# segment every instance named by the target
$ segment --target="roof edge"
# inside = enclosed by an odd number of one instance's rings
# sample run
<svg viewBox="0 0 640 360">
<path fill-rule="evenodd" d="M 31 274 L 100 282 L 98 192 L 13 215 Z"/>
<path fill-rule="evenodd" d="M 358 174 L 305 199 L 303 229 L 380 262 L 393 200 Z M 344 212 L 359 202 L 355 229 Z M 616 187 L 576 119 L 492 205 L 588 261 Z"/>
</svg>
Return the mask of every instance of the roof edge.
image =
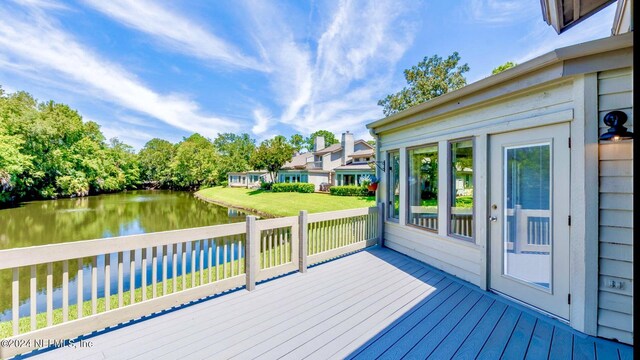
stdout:
<svg viewBox="0 0 640 360">
<path fill-rule="evenodd" d="M 587 42 L 556 49 L 547 53 L 527 61 L 521 64 L 497 74 L 489 76 L 454 91 L 450 92 L 404 110 L 400 112 L 367 124 L 366 128 L 371 130 L 435 107 L 442 104 L 446 103 L 527 74 L 548 66 L 564 61 L 572 59 L 609 51 L 621 49 L 633 46 L 633 32 L 621 35 L 608 37 Z"/>
</svg>

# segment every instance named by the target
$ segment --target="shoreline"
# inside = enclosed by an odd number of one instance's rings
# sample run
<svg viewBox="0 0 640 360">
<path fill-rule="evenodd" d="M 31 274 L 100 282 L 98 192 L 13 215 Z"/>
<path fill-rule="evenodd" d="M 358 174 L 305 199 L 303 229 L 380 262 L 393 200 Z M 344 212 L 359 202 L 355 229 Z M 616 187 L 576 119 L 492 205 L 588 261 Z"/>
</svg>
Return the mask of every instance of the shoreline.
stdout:
<svg viewBox="0 0 640 360">
<path fill-rule="evenodd" d="M 278 218 L 278 216 L 268 213 L 255 209 L 247 207 L 236 205 L 221 201 L 208 198 L 203 196 L 199 194 L 199 191 L 193 193 L 193 196 L 197 199 L 210 203 L 217 205 L 242 211 L 248 213 L 257 215 L 265 219 Z"/>
</svg>

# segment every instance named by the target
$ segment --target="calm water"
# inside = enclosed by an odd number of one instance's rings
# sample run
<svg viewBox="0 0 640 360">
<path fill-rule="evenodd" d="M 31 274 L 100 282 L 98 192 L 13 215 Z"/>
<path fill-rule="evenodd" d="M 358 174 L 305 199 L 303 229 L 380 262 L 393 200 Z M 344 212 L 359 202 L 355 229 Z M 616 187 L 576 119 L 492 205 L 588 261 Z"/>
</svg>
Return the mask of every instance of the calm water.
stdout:
<svg viewBox="0 0 640 360">
<path fill-rule="evenodd" d="M 27 202 L 13 208 L 0 209 L 0 250 L 5 249 L 145 233 L 229 223 L 244 221 L 246 214 L 195 199 L 191 193 L 168 191 L 130 191 L 123 193 L 93 196 L 81 198 Z M 11 289 L 11 271 L 0 271 L 0 321 L 10 320 L 11 316 L 11 293 L 4 289 Z M 29 290 L 28 285 L 29 269 L 20 269 L 20 316 L 29 315 Z M 44 266 L 38 268 L 38 312 L 46 310 L 45 297 Z M 69 296 L 70 305 L 76 301 L 77 266 L 75 261 L 71 261 L 69 268 L 70 273 Z M 61 264 L 56 263 L 54 271 L 54 308 L 61 306 L 61 281 L 55 275 L 61 273 Z M 84 289 L 84 300 L 90 299 L 90 262 L 85 258 L 83 275 Z M 111 254 L 111 293 L 117 289 L 117 254 Z M 124 286 L 126 291 L 129 287 L 129 255 L 126 251 L 124 258 L 125 267 Z M 141 281 L 140 254 L 137 250 L 136 286 L 140 286 Z M 98 268 L 102 269 L 105 257 L 98 257 Z M 191 267 L 190 248 L 188 248 L 187 269 Z M 101 285 L 104 274 L 100 270 L 98 281 Z M 147 270 L 149 284 L 151 280 L 151 265 Z M 99 289 L 99 295 L 104 294 L 102 285 Z M 178 267 L 180 270 L 182 260 L 178 260 Z M 236 251 L 235 257 L 244 256 Z M 221 262 L 224 255 L 218 254 Z M 168 269 L 172 266 L 169 260 Z"/>
</svg>

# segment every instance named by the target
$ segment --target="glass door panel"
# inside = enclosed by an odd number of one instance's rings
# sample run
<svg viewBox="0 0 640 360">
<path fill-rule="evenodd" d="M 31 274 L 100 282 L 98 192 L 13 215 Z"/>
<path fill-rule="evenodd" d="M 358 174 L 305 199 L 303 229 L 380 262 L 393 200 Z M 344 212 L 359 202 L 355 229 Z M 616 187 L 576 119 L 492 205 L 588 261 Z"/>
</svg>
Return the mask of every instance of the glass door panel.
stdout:
<svg viewBox="0 0 640 360">
<path fill-rule="evenodd" d="M 529 145 L 504 148 L 504 166 L 503 173 L 504 177 L 503 232 L 503 274 L 514 278 L 531 285 L 550 291 L 552 279 L 552 244 L 553 240 L 551 204 L 552 198 L 551 186 L 552 182 L 551 155 L 551 143 Z"/>
</svg>

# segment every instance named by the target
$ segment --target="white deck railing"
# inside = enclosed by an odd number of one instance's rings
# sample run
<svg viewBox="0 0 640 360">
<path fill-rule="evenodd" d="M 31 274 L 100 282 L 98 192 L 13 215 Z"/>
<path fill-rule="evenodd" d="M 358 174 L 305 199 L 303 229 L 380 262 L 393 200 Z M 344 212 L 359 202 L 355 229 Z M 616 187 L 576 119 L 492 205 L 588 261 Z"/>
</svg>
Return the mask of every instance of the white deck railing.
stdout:
<svg viewBox="0 0 640 360">
<path fill-rule="evenodd" d="M 550 222 L 551 216 L 551 210 L 526 209 L 522 209 L 521 205 L 517 205 L 513 208 L 507 209 L 507 239 L 511 240 L 507 244 L 507 249 L 512 250 L 517 253 L 524 252 L 537 252 L 548 253 L 551 249 L 551 226 Z"/>
<path fill-rule="evenodd" d="M 154 233 L 4 250 L 0 251 L 0 270 L 12 273 L 11 287 L 0 291 L 11 293 L 12 321 L 0 325 L 11 326 L 12 336 L 0 346 L 0 358 L 8 357 L 38 348 L 49 346 L 52 342 L 73 338 L 242 286 L 251 291 L 257 282 L 295 271 L 306 272 L 308 265 L 328 260 L 375 244 L 382 239 L 382 206 L 377 207 L 311 214 L 302 211 L 299 216 L 262 220 L 248 215 L 246 222 Z M 46 296 L 46 310 L 38 312 L 38 294 Z M 20 304 L 29 301 L 28 315 L 20 317 Z M 56 285 L 56 294 L 62 298 L 54 308 L 54 278 Z M 27 298 L 19 296 L 25 287 L 29 289 Z M 69 300 L 75 291 L 75 303 Z M 125 270 L 129 270 L 127 280 Z"/>
</svg>

